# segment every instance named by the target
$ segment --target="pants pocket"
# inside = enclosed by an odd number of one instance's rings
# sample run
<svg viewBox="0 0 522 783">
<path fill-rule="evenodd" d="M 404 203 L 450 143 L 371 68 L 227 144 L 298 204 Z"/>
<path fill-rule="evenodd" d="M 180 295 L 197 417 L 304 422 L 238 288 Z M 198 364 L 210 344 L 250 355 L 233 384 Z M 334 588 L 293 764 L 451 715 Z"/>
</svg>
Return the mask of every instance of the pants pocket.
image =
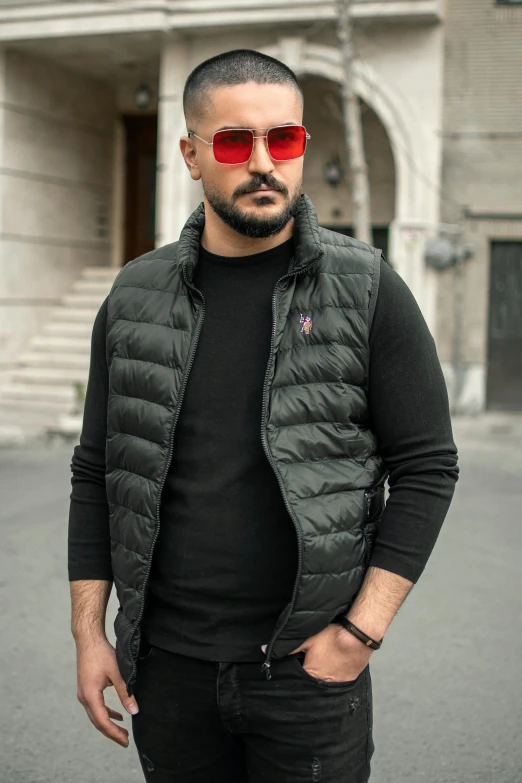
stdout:
<svg viewBox="0 0 522 783">
<path fill-rule="evenodd" d="M 328 689 L 350 689 L 355 687 L 362 680 L 364 673 L 364 669 L 355 680 L 336 682 L 322 680 L 314 677 L 303 666 L 305 655 L 304 653 L 296 653 L 288 656 L 288 658 L 295 659 L 293 663 L 295 668 L 301 676 L 301 677 L 318 686 Z"/>
<path fill-rule="evenodd" d="M 146 640 L 142 639 L 139 650 L 137 660 L 138 662 L 142 662 L 150 658 L 153 652 L 156 648 L 148 642 Z"/>
</svg>

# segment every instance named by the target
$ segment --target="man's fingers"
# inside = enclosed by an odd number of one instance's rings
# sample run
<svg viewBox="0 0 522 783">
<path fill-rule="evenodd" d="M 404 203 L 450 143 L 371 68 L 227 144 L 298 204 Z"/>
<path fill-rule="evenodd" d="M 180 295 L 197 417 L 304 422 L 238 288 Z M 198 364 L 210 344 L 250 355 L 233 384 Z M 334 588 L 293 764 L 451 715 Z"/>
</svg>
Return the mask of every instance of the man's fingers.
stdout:
<svg viewBox="0 0 522 783">
<path fill-rule="evenodd" d="M 109 719 L 108 709 L 104 703 L 102 692 L 92 692 L 94 693 L 84 694 L 84 701 L 82 702 L 91 721 L 96 728 L 103 734 L 110 739 L 116 742 L 124 747 L 128 747 L 128 731 L 124 728 L 116 725 Z"/>
<path fill-rule="evenodd" d="M 117 726 L 107 719 L 107 722 L 100 724 L 93 712 L 86 706 L 86 711 L 89 718 L 97 730 L 109 739 L 126 748 L 129 744 L 128 735 L 128 731 L 125 729 Z"/>
<path fill-rule="evenodd" d="M 128 747 L 128 732 L 125 728 L 117 726 L 110 721 L 106 712 L 102 713 L 98 713 L 96 710 L 92 710 L 88 705 L 85 708 L 88 715 L 91 721 L 97 730 L 105 736 L 123 747 Z"/>
<path fill-rule="evenodd" d="M 114 710 L 107 706 L 106 708 L 108 712 L 110 718 L 113 718 L 119 720 L 123 720 L 123 716 L 118 712 Z"/>
</svg>

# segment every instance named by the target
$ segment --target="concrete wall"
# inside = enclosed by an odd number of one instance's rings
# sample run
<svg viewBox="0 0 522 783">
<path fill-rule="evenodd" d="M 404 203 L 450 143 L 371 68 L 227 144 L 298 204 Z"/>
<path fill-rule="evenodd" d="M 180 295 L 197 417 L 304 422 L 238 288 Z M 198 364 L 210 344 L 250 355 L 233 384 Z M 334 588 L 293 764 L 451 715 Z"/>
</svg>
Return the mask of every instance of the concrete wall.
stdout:
<svg viewBox="0 0 522 783">
<path fill-rule="evenodd" d="M 1 158 L 0 254 L 0 369 L 8 364 L 49 317 L 56 302 L 86 265 L 107 265 L 110 259 L 110 220 L 112 176 L 112 152 L 115 114 L 113 94 L 101 83 L 48 61 L 10 50 L 1 52 L 0 154 Z"/>
<path fill-rule="evenodd" d="M 481 411 L 485 405 L 490 255 L 490 239 L 522 239 L 522 210 L 522 7 L 495 6 L 493 0 L 448 0 L 446 23 L 444 108 L 443 185 L 440 213 L 446 222 L 456 222 L 462 217 L 462 241 L 473 245 L 474 255 L 464 270 L 463 325 L 461 340 L 461 354 L 465 364 L 463 388 L 459 400 L 453 400 L 455 407 L 469 411 Z M 438 297 L 437 344 L 451 393 L 454 383 L 451 359 L 454 337 L 453 320 L 454 272 L 449 270 L 441 276 Z"/>
</svg>

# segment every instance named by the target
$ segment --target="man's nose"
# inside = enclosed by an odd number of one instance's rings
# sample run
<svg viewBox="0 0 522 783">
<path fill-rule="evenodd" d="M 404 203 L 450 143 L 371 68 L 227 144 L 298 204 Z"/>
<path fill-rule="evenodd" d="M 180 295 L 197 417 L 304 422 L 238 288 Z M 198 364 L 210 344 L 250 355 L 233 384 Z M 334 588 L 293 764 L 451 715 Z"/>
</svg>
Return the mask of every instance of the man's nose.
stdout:
<svg viewBox="0 0 522 783">
<path fill-rule="evenodd" d="M 270 173 L 274 168 L 274 164 L 268 152 L 266 142 L 266 138 L 258 136 L 254 137 L 254 145 L 251 158 L 248 163 L 248 169 L 250 173 Z"/>
</svg>

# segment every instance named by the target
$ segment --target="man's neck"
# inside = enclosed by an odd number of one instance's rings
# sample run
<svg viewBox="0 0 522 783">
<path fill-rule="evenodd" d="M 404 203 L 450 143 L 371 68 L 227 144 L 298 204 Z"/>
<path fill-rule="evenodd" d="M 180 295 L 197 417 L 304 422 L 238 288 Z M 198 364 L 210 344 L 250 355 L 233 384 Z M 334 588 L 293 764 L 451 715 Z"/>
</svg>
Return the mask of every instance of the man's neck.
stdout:
<svg viewBox="0 0 522 783">
<path fill-rule="evenodd" d="M 285 242 L 292 237 L 294 232 L 295 221 L 293 217 L 280 233 L 263 239 L 254 239 L 241 235 L 225 224 L 221 220 L 205 201 L 205 224 L 201 239 L 201 244 L 204 249 L 214 254 L 229 257 L 241 257 L 263 252 L 279 245 Z"/>
</svg>

